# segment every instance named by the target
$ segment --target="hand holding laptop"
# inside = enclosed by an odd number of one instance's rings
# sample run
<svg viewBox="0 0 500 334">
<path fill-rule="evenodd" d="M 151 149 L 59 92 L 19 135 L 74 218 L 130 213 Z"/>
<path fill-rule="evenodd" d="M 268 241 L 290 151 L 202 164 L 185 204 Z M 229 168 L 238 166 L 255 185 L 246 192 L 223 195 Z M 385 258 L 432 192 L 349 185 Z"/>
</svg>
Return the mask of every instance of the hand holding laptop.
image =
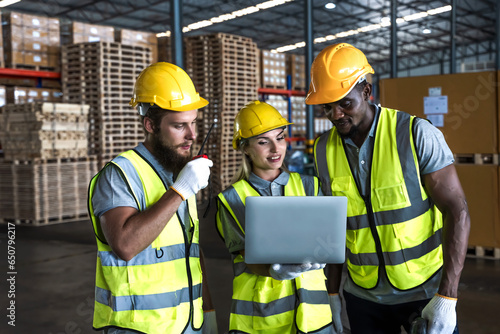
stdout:
<svg viewBox="0 0 500 334">
<path fill-rule="evenodd" d="M 302 264 L 272 264 L 269 270 L 271 277 L 277 280 L 288 280 L 293 279 L 299 276 L 303 273 L 312 270 L 323 269 L 327 264 L 313 263 L 304 263 Z"/>
</svg>

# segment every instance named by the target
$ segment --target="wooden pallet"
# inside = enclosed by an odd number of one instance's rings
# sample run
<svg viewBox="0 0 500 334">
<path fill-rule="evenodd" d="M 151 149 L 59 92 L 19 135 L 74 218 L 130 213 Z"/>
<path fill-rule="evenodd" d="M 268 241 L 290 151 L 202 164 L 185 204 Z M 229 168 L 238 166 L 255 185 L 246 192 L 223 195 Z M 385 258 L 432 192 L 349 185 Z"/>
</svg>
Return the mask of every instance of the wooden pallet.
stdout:
<svg viewBox="0 0 500 334">
<path fill-rule="evenodd" d="M 26 104 L 8 104 L 3 108 L 3 112 L 0 118 L 0 138 L 5 159 L 10 161 L 17 160 L 26 160 L 38 158 L 46 159 L 55 158 L 66 158 L 79 157 L 87 155 L 88 127 L 88 115 L 89 107 L 85 105 L 79 105 L 52 103 L 30 103 Z"/>
<path fill-rule="evenodd" d="M 211 103 L 203 109 L 202 116 L 198 120 L 198 141 L 203 140 L 211 124 L 215 122 L 216 124 L 205 147 L 205 153 L 215 162 L 212 171 L 212 197 L 230 185 L 230 180 L 239 166 L 240 161 L 239 152 L 232 149 L 232 135 L 234 118 L 240 109 L 249 102 L 257 99 L 258 77 L 257 67 L 258 55 L 258 50 L 255 43 L 250 38 L 228 34 L 217 33 L 215 34 L 203 35 L 188 37 L 185 42 L 187 58 L 186 63 L 186 71 L 191 77 L 201 95 Z M 206 200 L 210 195 L 208 189 L 204 189 L 199 197 Z"/>
<path fill-rule="evenodd" d="M 81 219 L 87 215 L 87 197 L 88 185 L 92 176 L 97 172 L 96 157 L 88 157 L 73 159 L 52 159 L 46 160 L 38 159 L 9 162 L 4 161 L 0 162 L 0 221 L 34 225 L 35 226 L 59 223 Z"/>
<path fill-rule="evenodd" d="M 500 260 L 500 248 L 489 247 L 475 246 L 469 246 L 467 253 L 467 256 L 472 257 L 478 258 L 491 259 Z"/>
<path fill-rule="evenodd" d="M 123 151 L 132 148 L 144 139 L 142 127 L 139 123 L 137 111 L 129 106 L 130 99 L 132 95 L 135 80 L 142 70 L 149 65 L 151 54 L 150 50 L 141 46 L 125 45 L 118 43 L 101 42 L 99 43 L 85 43 L 63 46 L 62 54 L 63 58 L 63 77 L 68 79 L 64 81 L 63 88 L 64 97 L 67 101 L 88 103 L 91 107 L 91 111 L 89 115 L 90 128 L 89 133 L 89 149 L 91 154 L 95 154 L 105 160 L 112 158 Z"/>
</svg>

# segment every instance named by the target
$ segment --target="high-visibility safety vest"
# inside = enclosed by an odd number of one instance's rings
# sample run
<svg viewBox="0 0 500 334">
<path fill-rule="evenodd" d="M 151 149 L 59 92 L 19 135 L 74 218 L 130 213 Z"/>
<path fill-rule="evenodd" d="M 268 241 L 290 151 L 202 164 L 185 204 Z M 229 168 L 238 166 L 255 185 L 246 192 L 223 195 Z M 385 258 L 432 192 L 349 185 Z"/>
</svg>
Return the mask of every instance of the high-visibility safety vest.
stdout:
<svg viewBox="0 0 500 334">
<path fill-rule="evenodd" d="M 441 214 L 423 187 L 420 177 L 419 166 L 412 130 L 415 117 L 396 110 L 381 108 L 375 137 L 369 181 L 369 193 L 364 199 L 360 194 L 348 162 L 342 139 L 334 128 L 317 139 L 314 146 L 315 165 L 325 194 L 336 196 L 348 196 L 346 244 L 348 253 L 347 262 L 348 272 L 354 283 L 363 288 L 370 289 L 376 287 L 382 270 L 385 270 L 390 283 L 394 287 L 401 290 L 409 290 L 422 284 L 432 277 L 442 266 L 443 258 L 441 242 L 443 221 Z"/>
<path fill-rule="evenodd" d="M 200 329 L 203 322 L 202 299 L 202 274 L 199 257 L 199 228 L 195 195 L 188 199 L 188 209 L 191 220 L 192 240 L 189 241 L 183 225 L 177 213 L 172 217 L 158 237 L 145 249 L 129 261 L 124 261 L 115 255 L 105 239 L 98 218 L 93 214 L 92 197 L 100 172 L 91 181 L 89 189 L 89 212 L 93 223 L 98 249 L 96 272 L 96 284 L 93 328 L 98 329 L 113 326 L 130 329 L 149 334 L 162 333 L 183 333 L 191 320 L 193 329 Z M 131 150 L 123 153 L 110 162 L 119 168 L 137 202 L 139 211 L 143 211 L 158 201 L 166 191 L 167 185 L 162 183 L 160 176 L 138 152 Z M 140 178 L 137 171 L 141 173 Z"/>
<path fill-rule="evenodd" d="M 332 321 L 332 315 L 325 283 L 326 278 L 323 270 L 309 271 L 292 280 L 276 280 L 272 278 L 254 274 L 245 265 L 243 256 L 240 254 L 235 257 L 233 265 L 234 274 L 232 303 L 229 330 L 248 333 L 267 333 L 272 334 L 295 333 L 296 329 L 305 333 L 317 332 L 331 325 Z M 245 201 L 247 196 L 260 196 L 259 192 L 245 180 L 240 180 L 218 195 L 220 205 L 224 205 L 244 234 L 243 224 L 245 215 Z M 306 191 L 300 175 L 296 173 L 290 173 L 290 179 L 284 189 L 284 196 L 313 196 L 318 194 L 319 190 L 318 178 L 315 178 L 314 188 Z M 218 218 L 217 225 L 219 232 L 224 238 L 221 222 Z M 283 327 L 288 325 L 289 329 L 285 331 Z"/>
</svg>

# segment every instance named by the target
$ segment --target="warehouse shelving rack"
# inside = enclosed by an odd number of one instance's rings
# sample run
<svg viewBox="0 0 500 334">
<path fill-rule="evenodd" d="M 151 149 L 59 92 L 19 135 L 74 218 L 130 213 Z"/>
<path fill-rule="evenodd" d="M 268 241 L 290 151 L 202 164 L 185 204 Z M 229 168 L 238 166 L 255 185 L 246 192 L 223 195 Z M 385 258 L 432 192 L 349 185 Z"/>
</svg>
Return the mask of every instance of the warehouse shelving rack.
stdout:
<svg viewBox="0 0 500 334">
<path fill-rule="evenodd" d="M 306 96 L 306 91 L 292 90 L 291 87 L 291 76 L 287 74 L 287 85 L 288 89 L 284 89 L 266 88 L 263 87 L 258 89 L 258 95 L 281 95 L 287 97 L 288 105 L 288 121 L 292 123 L 292 109 L 291 96 Z M 286 139 L 290 147 L 292 142 L 297 142 L 304 141 L 305 143 L 306 137 L 293 137 L 292 133 L 291 126 L 288 126 L 288 131 L 289 135 Z"/>
<path fill-rule="evenodd" d="M 22 69 L 4 68 L 0 68 L 0 78 L 38 78 L 39 80 L 38 85 L 41 86 L 41 79 L 51 79 L 60 80 L 61 76 L 61 72 L 54 72 Z"/>
</svg>

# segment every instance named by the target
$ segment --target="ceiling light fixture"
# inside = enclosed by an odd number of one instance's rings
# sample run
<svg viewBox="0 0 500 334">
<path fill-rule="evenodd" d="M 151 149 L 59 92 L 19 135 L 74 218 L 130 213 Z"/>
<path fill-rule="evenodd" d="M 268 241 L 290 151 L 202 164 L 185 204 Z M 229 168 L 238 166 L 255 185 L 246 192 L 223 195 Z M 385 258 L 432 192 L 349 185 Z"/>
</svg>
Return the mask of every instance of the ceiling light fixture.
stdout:
<svg viewBox="0 0 500 334">
<path fill-rule="evenodd" d="M 0 2 L 0 7 L 6 7 L 18 2 L 22 1 L 20 0 L 3 0 L 1 1 Z"/>
<path fill-rule="evenodd" d="M 422 31 L 423 34 L 429 34 L 433 31 L 428 27 L 423 27 L 421 31 Z"/>
<path fill-rule="evenodd" d="M 313 40 L 315 44 L 320 43 L 337 38 L 341 38 L 353 35 L 360 33 L 371 31 L 384 27 L 390 26 L 390 18 L 381 18 L 381 24 L 373 24 L 358 28 L 358 29 L 341 32 L 334 35 L 330 35 L 325 37 L 319 37 Z M 402 18 L 397 18 L 396 21 L 397 24 L 410 21 L 415 20 L 429 16 L 435 15 L 449 11 L 452 9 L 452 6 L 449 5 L 414 14 L 408 15 Z M 306 44 L 302 42 L 276 48 L 270 51 L 276 53 L 284 52 L 296 49 L 298 45 Z M 387 19 L 389 20 L 387 24 Z"/>
<path fill-rule="evenodd" d="M 332 10 L 336 8 L 336 4 L 332 2 L 329 2 L 325 4 L 325 8 L 328 10 Z"/>
<path fill-rule="evenodd" d="M 234 11 L 230 13 L 226 13 L 209 19 L 193 23 L 183 27 L 182 31 L 185 33 L 191 31 L 203 28 L 214 24 L 219 23 L 230 20 L 257 12 L 290 2 L 295 0 L 271 0 L 260 3 L 254 6 L 247 7 L 240 10 Z M 155 35 L 158 37 L 162 37 L 171 35 L 170 31 L 159 33 Z M 19 1 L 21 0 L 9 0 L 11 1 Z M 0 3 L 4 1 L 10 1 L 8 0 L 4 0 L 0 2 Z"/>
</svg>

